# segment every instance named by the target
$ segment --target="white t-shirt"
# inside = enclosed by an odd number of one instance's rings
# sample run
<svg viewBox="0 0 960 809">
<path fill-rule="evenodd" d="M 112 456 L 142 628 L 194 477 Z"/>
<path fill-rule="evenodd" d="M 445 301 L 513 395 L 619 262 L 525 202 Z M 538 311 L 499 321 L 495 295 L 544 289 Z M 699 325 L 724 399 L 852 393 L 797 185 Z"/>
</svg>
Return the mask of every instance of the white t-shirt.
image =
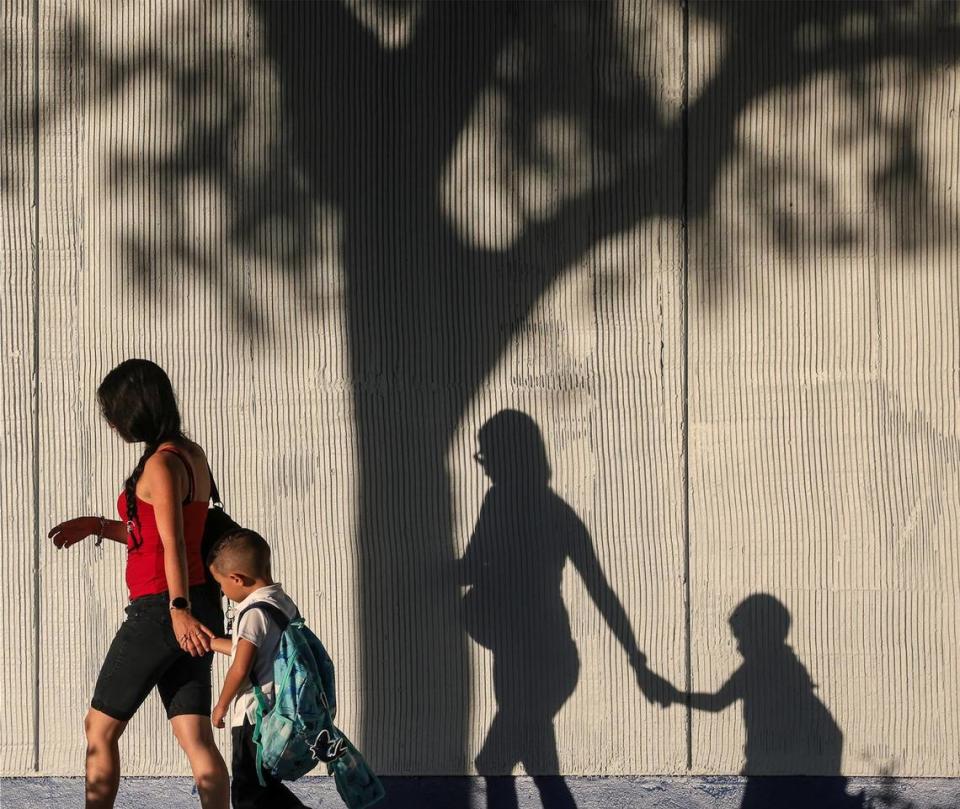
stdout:
<svg viewBox="0 0 960 809">
<path fill-rule="evenodd" d="M 266 610 L 252 609 L 235 622 L 232 632 L 231 663 L 235 655 L 239 639 L 245 639 L 257 647 L 252 669 L 253 676 L 257 680 L 269 706 L 273 703 L 273 666 L 276 652 L 282 633 L 281 628 Z M 268 602 L 281 610 L 291 620 L 298 612 L 297 606 L 283 590 L 281 584 L 277 583 L 257 589 L 236 606 L 236 615 L 240 615 L 246 608 L 257 602 Z M 231 714 L 231 727 L 241 727 L 245 717 L 254 724 L 257 706 L 252 684 L 248 679 L 237 694 Z"/>
</svg>

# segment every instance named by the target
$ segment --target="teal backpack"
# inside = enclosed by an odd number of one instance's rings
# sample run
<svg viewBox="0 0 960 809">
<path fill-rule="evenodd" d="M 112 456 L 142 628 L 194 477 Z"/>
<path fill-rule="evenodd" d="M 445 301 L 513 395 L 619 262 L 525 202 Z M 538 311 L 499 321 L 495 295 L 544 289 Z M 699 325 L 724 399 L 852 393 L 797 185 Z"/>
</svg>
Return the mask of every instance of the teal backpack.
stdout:
<svg viewBox="0 0 960 809">
<path fill-rule="evenodd" d="M 322 762 L 334 778 L 339 794 L 350 809 L 363 809 L 382 799 L 385 793 L 379 780 L 356 749 L 333 722 L 336 711 L 334 666 L 323 645 L 298 614 L 291 620 L 276 605 L 260 601 L 246 607 L 237 618 L 238 622 L 247 611 L 257 608 L 266 612 L 281 628 L 282 634 L 273 660 L 274 705 L 269 708 L 260 686 L 251 675 L 257 707 L 253 739 L 257 752 L 258 778 L 264 786 L 263 771 L 280 780 L 296 780 Z"/>
</svg>

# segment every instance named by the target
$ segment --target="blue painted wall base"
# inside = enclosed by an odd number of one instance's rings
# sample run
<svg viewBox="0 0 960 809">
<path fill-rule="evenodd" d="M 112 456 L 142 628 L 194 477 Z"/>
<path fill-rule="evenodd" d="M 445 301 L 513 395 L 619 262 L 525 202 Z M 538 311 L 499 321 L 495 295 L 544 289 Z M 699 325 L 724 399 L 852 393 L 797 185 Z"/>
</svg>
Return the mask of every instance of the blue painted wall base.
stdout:
<svg viewBox="0 0 960 809">
<path fill-rule="evenodd" d="M 635 777 L 571 777 L 563 779 L 578 809 L 769 809 L 780 804 L 757 803 L 760 791 L 793 796 L 794 804 L 809 809 L 848 809 L 857 802 L 853 797 L 861 793 L 872 809 L 957 809 L 960 805 L 960 778 L 899 779 L 868 777 L 846 779 L 794 777 L 750 780 L 752 793 L 747 790 L 747 778 L 727 776 L 695 777 Z M 479 777 L 384 777 L 388 797 L 381 809 L 487 809 L 487 782 Z M 0 808 L 5 809 L 25 809 L 81 806 L 84 799 L 82 778 L 0 778 Z M 195 809 L 200 806 L 191 779 L 174 777 L 123 778 L 116 806 L 120 809 Z M 537 809 L 544 806 L 540 789 L 531 777 L 491 779 L 491 794 L 501 795 L 492 809 Z M 305 778 L 291 786 L 310 807 L 329 809 L 343 806 L 330 778 Z M 560 806 L 565 792 L 558 778 L 540 779 L 548 809 Z M 851 799 L 850 803 L 836 796 L 846 793 Z M 516 793 L 516 804 L 509 796 Z"/>
</svg>

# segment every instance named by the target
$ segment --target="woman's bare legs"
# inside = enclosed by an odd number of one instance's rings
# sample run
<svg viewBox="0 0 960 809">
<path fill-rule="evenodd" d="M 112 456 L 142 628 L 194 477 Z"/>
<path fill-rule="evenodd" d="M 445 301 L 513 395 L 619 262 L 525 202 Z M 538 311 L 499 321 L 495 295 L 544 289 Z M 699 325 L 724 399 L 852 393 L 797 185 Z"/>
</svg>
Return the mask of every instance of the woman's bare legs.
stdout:
<svg viewBox="0 0 960 809">
<path fill-rule="evenodd" d="M 118 742 L 127 725 L 126 721 L 116 719 L 98 710 L 90 708 L 84 722 L 87 741 L 86 759 L 85 798 L 86 809 L 112 809 L 119 785 L 120 765 Z"/>
<path fill-rule="evenodd" d="M 210 717 L 205 715 L 184 714 L 171 718 L 170 721 L 174 734 L 189 760 L 203 809 L 229 809 L 229 778 L 226 765 L 215 743 Z"/>
</svg>

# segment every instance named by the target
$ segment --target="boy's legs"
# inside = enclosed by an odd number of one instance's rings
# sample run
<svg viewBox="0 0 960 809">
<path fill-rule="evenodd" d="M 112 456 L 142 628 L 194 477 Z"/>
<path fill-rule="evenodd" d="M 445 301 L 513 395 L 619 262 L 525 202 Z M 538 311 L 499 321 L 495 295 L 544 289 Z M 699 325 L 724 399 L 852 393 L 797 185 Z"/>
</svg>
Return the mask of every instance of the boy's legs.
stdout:
<svg viewBox="0 0 960 809">
<path fill-rule="evenodd" d="M 231 793 L 233 809 L 307 809 L 294 794 L 279 781 L 264 773 L 265 786 L 261 786 L 257 778 L 256 747 L 253 742 L 253 726 L 246 720 L 242 727 L 232 727 L 232 738 L 233 748 L 232 763 L 233 767 Z"/>
</svg>

